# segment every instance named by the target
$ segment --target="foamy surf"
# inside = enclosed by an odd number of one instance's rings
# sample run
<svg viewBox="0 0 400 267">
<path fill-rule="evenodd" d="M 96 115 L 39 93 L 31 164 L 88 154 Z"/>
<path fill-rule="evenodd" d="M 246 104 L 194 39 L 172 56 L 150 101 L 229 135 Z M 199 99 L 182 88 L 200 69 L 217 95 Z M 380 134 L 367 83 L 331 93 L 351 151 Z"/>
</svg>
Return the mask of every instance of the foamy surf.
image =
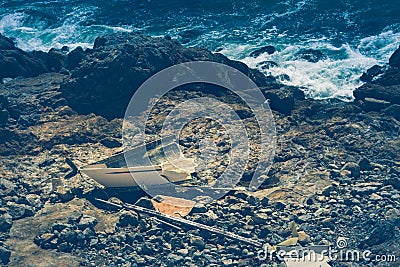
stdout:
<svg viewBox="0 0 400 267">
<path fill-rule="evenodd" d="M 338 98 L 345 101 L 349 101 L 353 100 L 353 91 L 364 83 L 359 79 L 363 72 L 375 64 L 382 64 L 387 61 L 389 56 L 395 51 L 399 43 L 399 34 L 395 34 L 391 31 L 377 35 L 362 39 L 359 45 L 354 48 L 347 44 L 336 47 L 327 42 L 318 42 L 313 44 L 301 45 L 277 45 L 277 52 L 271 55 L 264 53 L 255 58 L 248 56 L 250 53 L 261 46 L 229 44 L 223 48 L 220 52 L 234 59 L 239 60 L 253 68 L 256 68 L 267 75 L 271 75 L 277 77 L 280 82 L 286 85 L 297 86 L 303 88 L 307 96 L 311 98 L 317 99 Z M 297 59 L 296 56 L 299 51 L 311 48 L 321 51 L 327 58 L 314 63 L 301 59 Z M 261 63 L 271 61 L 278 64 L 267 67 Z M 382 41 L 382 36 L 386 37 Z"/>
</svg>

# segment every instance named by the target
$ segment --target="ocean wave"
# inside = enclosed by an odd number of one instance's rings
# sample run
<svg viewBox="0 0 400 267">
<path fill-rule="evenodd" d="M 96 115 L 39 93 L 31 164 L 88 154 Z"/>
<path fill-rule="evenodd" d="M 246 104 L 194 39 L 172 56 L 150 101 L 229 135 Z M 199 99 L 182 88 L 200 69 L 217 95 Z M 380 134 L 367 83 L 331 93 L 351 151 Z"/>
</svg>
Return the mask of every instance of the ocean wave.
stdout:
<svg viewBox="0 0 400 267">
<path fill-rule="evenodd" d="M 400 43 L 400 20 L 398 16 L 399 6 L 392 1 L 385 0 L 378 6 L 372 0 L 338 1 L 306 0 L 268 1 L 268 3 L 258 0 L 244 2 L 235 0 L 198 1 L 194 4 L 177 0 L 155 1 L 128 1 L 114 0 L 103 2 L 93 0 L 83 1 L 79 0 L 25 1 L 0 1 L 0 33 L 14 39 L 18 47 L 26 51 L 37 50 L 47 51 L 52 48 L 67 46 L 72 50 L 76 47 L 91 48 L 96 37 L 100 35 L 116 32 L 139 32 L 154 36 L 169 35 L 177 39 L 187 46 L 202 47 L 221 53 L 233 59 L 242 61 L 252 67 L 258 68 L 267 75 L 279 76 L 282 83 L 303 87 L 309 97 L 318 98 L 327 98 L 336 97 L 345 100 L 352 100 L 352 90 L 361 85 L 359 78 L 364 71 L 375 64 L 384 64 Z M 299 51 L 310 48 L 316 49 L 327 55 L 325 60 L 314 63 L 297 59 L 296 55 Z M 263 54 L 256 58 L 249 57 L 250 52 L 266 45 L 273 45 L 278 51 L 271 55 Z M 263 61 L 275 61 L 278 65 L 265 69 L 258 64 Z"/>
</svg>

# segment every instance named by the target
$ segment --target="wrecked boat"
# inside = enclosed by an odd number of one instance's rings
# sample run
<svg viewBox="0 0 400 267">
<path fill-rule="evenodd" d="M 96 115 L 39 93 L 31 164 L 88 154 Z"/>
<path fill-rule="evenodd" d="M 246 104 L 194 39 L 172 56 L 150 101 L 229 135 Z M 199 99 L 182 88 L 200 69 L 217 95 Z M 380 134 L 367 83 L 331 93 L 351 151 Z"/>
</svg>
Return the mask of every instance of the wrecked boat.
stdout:
<svg viewBox="0 0 400 267">
<path fill-rule="evenodd" d="M 158 186 L 167 185 L 171 183 L 176 184 L 182 184 L 191 180 L 191 173 L 195 172 L 195 167 L 194 160 L 186 158 L 177 153 L 167 159 L 165 152 L 166 148 L 161 146 L 161 141 L 159 140 L 142 146 L 138 146 L 128 151 L 119 153 L 98 162 L 79 168 L 74 165 L 71 160 L 67 159 L 67 162 L 71 167 L 73 171 L 66 176 L 72 176 L 78 172 L 83 173 L 90 177 L 100 184 L 108 188 L 119 189 L 135 189 L 141 186 Z M 169 151 L 179 151 L 177 143 L 168 143 Z M 125 157 L 130 157 L 130 162 L 134 162 L 136 166 L 127 166 Z M 151 160 L 152 165 L 148 164 L 147 158 Z M 146 151 L 146 154 L 142 154 L 142 151 Z"/>
</svg>

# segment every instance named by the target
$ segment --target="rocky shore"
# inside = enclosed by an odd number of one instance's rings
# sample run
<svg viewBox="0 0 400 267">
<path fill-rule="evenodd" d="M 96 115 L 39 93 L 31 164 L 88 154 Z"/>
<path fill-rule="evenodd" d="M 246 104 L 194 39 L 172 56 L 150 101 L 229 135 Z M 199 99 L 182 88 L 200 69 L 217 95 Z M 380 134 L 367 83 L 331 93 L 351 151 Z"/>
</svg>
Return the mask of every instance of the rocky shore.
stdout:
<svg viewBox="0 0 400 267">
<path fill-rule="evenodd" d="M 122 150 L 121 132 L 122 118 L 130 98 L 139 85 L 156 72 L 174 64 L 198 60 L 205 60 L 223 63 L 240 70 L 256 82 L 270 102 L 274 115 L 277 131 L 277 147 L 274 163 L 261 189 L 255 192 L 235 191 L 217 201 L 196 208 L 187 218 L 195 221 L 229 230 L 243 236 L 259 240 L 267 246 L 273 246 L 291 236 L 290 225 L 294 221 L 299 227 L 300 243 L 304 245 L 329 243 L 335 246 L 338 237 L 347 237 L 349 249 L 372 250 L 372 255 L 396 255 L 398 262 L 332 262 L 331 266 L 398 266 L 400 257 L 400 48 L 391 56 L 387 66 L 373 66 L 359 78 L 366 83 L 354 91 L 355 100 L 349 103 L 336 100 L 308 100 L 300 88 L 285 86 L 242 63 L 203 49 L 185 47 L 169 37 L 155 38 L 134 34 L 123 33 L 98 37 L 92 49 L 53 49 L 48 52 L 25 52 L 17 48 L 10 39 L 0 35 L 0 170 L 0 264 L 12 266 L 232 266 L 279 266 L 280 262 L 261 261 L 256 258 L 259 249 L 195 229 L 180 231 L 131 211 L 115 211 L 94 201 L 95 196 L 105 199 L 115 197 L 129 201 L 136 200 L 144 194 L 122 194 L 105 190 L 88 177 L 77 175 L 70 179 L 63 178 L 70 171 L 64 159 L 71 156 L 79 167 L 100 160 Z M 160 119 L 168 108 L 177 104 L 181 99 L 215 94 L 212 88 L 203 88 L 199 92 L 192 88 L 184 88 L 171 94 L 160 106 L 160 115 L 151 117 L 149 127 L 157 128 Z M 181 141 L 186 151 L 195 155 L 198 139 L 208 134 L 214 123 L 205 120 L 187 126 Z M 221 157 L 205 175 L 213 176 L 225 160 Z M 215 137 L 215 141 L 221 152 L 226 151 L 223 137 Z M 232 96 L 218 92 L 218 98 L 230 100 Z M 252 118 L 244 115 L 247 126 L 252 129 Z M 247 110 L 238 103 L 235 110 Z M 193 138 L 193 132 L 199 133 Z"/>
</svg>

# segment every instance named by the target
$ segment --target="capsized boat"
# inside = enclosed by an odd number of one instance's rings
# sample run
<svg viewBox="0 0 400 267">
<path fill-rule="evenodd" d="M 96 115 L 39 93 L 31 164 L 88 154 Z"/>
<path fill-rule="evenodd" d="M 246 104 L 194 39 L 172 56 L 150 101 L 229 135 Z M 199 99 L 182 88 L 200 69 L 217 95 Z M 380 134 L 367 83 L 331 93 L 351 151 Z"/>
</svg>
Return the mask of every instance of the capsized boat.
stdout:
<svg viewBox="0 0 400 267">
<path fill-rule="evenodd" d="M 161 146 L 161 141 L 158 140 L 147 144 L 145 150 L 143 150 L 143 146 L 139 146 L 127 151 L 112 156 L 108 158 L 86 166 L 78 170 L 87 175 L 102 185 L 108 188 L 133 188 L 141 186 L 153 186 L 166 185 L 171 183 L 180 184 L 187 182 L 191 180 L 191 173 L 195 172 L 195 165 L 193 159 L 186 158 L 178 153 L 167 158 L 165 154 L 166 148 Z M 171 143 L 166 146 L 169 147 L 169 151 L 179 151 L 177 143 Z M 124 157 L 129 157 L 130 163 L 133 162 L 137 166 L 128 166 Z M 148 161 L 144 160 L 148 157 L 154 165 L 149 166 Z M 142 151 L 147 151 L 146 154 L 142 154 Z"/>
</svg>

